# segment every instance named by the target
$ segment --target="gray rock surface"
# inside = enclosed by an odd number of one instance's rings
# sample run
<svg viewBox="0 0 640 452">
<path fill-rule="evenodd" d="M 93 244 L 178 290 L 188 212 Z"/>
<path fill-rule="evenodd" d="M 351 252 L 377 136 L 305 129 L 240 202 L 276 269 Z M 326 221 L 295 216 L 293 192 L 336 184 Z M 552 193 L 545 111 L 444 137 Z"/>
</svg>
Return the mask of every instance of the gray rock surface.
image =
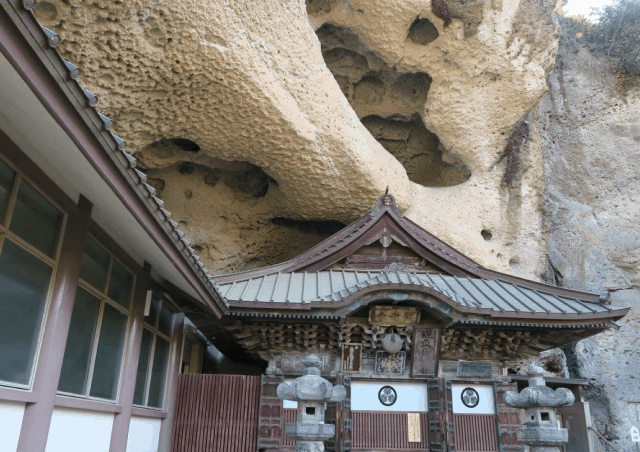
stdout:
<svg viewBox="0 0 640 452">
<path fill-rule="evenodd" d="M 570 376 L 587 379 L 594 385 L 586 391 L 595 428 L 624 452 L 637 450 L 629 437 L 629 427 L 640 424 L 640 314 L 640 159 L 640 91 L 637 87 L 621 93 L 618 76 L 612 63 L 581 50 L 561 72 L 557 68 L 548 75 L 549 92 L 530 116 L 536 127 L 543 153 L 546 192 L 544 215 L 547 228 L 549 264 L 548 279 L 563 287 L 597 292 L 610 291 L 613 304 L 633 307 L 627 317 L 619 323 L 620 327 L 565 348 Z"/>
</svg>

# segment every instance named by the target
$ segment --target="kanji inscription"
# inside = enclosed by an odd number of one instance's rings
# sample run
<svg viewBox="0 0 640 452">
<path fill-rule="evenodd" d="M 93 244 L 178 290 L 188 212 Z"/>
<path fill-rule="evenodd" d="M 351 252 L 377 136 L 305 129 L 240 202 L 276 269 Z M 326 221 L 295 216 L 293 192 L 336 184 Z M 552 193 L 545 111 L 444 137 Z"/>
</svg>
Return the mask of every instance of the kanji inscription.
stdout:
<svg viewBox="0 0 640 452">
<path fill-rule="evenodd" d="M 420 415 L 419 413 L 407 413 L 408 423 L 408 442 L 421 442 Z"/>
<path fill-rule="evenodd" d="M 440 349 L 440 328 L 414 328 L 413 351 L 411 366 L 412 377 L 435 376 L 438 372 L 438 361 Z"/>
<path fill-rule="evenodd" d="M 342 364 L 341 368 L 343 372 L 360 372 L 361 368 L 362 346 L 361 344 L 343 344 L 342 353 Z"/>
<path fill-rule="evenodd" d="M 419 322 L 420 318 L 420 310 L 415 307 L 380 306 L 372 306 L 369 311 L 369 323 L 373 325 L 386 326 L 408 326 Z"/>
</svg>

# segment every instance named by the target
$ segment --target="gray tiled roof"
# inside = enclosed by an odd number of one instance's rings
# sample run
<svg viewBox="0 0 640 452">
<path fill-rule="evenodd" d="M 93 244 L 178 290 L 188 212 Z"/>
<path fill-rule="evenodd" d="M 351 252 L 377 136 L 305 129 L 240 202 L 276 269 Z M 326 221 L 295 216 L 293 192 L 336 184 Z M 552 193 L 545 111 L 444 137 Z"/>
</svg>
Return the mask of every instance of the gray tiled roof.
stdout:
<svg viewBox="0 0 640 452">
<path fill-rule="evenodd" d="M 221 295 L 229 302 L 288 303 L 327 303 L 328 308 L 332 302 L 337 302 L 360 290 L 373 286 L 397 285 L 423 287 L 442 294 L 462 307 L 504 312 L 560 315 L 605 313 L 625 309 L 566 297 L 527 288 L 517 284 L 499 280 L 489 280 L 471 277 L 457 277 L 425 272 L 333 270 L 316 272 L 276 273 L 227 283 L 220 286 Z"/>
</svg>

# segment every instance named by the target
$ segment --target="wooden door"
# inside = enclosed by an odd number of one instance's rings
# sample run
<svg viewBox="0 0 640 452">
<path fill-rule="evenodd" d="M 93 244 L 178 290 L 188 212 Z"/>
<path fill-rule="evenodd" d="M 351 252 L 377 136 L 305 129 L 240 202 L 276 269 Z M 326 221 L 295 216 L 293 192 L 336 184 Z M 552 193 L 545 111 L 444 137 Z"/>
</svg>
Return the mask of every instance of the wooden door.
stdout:
<svg viewBox="0 0 640 452">
<path fill-rule="evenodd" d="M 282 400 L 277 397 L 277 386 L 285 380 L 282 376 L 272 375 L 261 375 L 261 383 L 259 405 L 258 425 L 257 446 L 257 450 L 267 452 L 281 449 L 281 437 L 283 429 L 283 417 Z"/>
<path fill-rule="evenodd" d="M 504 393 L 508 391 L 517 391 L 516 383 L 504 381 L 494 382 L 494 388 L 496 400 L 496 404 L 498 419 L 498 427 L 499 447 L 501 452 L 523 452 L 524 448 L 517 440 L 516 433 L 520 425 L 520 414 L 519 409 L 510 407 L 504 403 Z"/>
</svg>

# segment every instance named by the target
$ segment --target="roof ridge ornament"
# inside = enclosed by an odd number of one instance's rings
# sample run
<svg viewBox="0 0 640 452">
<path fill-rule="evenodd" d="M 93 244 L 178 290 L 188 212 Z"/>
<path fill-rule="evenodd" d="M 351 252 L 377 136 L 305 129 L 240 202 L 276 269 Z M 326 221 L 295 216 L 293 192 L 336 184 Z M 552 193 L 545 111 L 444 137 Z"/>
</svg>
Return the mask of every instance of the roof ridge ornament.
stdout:
<svg viewBox="0 0 640 452">
<path fill-rule="evenodd" d="M 380 210 L 384 209 L 392 211 L 396 214 L 401 217 L 403 216 L 402 211 L 397 205 L 395 199 L 393 195 L 389 194 L 389 187 L 387 186 L 386 192 L 378 197 L 370 212 L 371 216 L 374 216 L 378 214 Z"/>
</svg>

